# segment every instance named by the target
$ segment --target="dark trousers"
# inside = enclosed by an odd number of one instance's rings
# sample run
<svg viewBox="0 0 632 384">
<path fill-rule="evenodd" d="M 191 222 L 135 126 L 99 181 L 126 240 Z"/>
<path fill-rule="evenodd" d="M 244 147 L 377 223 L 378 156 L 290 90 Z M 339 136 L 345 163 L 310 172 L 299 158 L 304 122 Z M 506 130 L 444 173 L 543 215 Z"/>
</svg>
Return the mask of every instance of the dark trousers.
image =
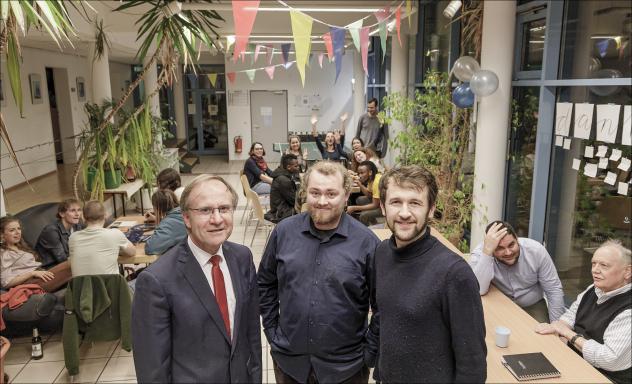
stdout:
<svg viewBox="0 0 632 384">
<path fill-rule="evenodd" d="M 367 384 L 369 379 L 370 370 L 365 364 L 358 372 L 351 377 L 340 383 L 343 384 Z M 276 361 L 273 361 L 276 382 L 279 384 L 298 384 L 300 383 L 290 376 L 284 373 L 277 364 Z M 319 384 L 315 373 L 312 367 L 308 377 L 307 384 Z"/>
</svg>

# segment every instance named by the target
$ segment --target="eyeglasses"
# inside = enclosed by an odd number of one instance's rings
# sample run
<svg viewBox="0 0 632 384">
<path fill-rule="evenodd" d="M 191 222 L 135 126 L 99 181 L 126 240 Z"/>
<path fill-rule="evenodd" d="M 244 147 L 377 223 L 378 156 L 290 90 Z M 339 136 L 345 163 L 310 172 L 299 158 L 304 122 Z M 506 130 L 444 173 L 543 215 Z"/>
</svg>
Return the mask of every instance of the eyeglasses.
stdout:
<svg viewBox="0 0 632 384">
<path fill-rule="evenodd" d="M 221 206 L 215 208 L 211 207 L 193 208 L 188 208 L 189 211 L 193 211 L 200 216 L 204 217 L 208 217 L 212 215 L 216 211 L 221 215 L 225 215 L 229 214 L 233 212 L 233 207 L 229 206 Z"/>
</svg>

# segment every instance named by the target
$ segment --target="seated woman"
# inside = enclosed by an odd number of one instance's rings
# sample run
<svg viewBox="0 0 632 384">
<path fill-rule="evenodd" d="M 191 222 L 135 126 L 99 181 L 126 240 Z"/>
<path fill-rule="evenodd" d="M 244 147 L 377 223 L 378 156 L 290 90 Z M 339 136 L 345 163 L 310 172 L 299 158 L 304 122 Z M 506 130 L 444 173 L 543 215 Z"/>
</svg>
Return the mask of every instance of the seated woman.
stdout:
<svg viewBox="0 0 632 384">
<path fill-rule="evenodd" d="M 80 223 L 82 210 L 80 201 L 74 199 L 68 199 L 63 201 L 59 204 L 57 216 L 59 220 L 44 227 L 38 238 L 35 249 L 41 260 L 42 268 L 48 268 L 66 261 L 69 255 L 68 240 L 72 233 L 79 230 L 83 227 Z"/>
<path fill-rule="evenodd" d="M 184 191 L 184 187 L 181 184 L 181 179 L 180 175 L 177 171 L 172 168 L 166 168 L 161 171 L 157 176 L 157 181 L 158 189 L 165 190 L 163 189 L 168 189 L 174 192 L 178 202 L 182 193 Z"/>
<path fill-rule="evenodd" d="M 187 233 L 182 214 L 181 209 L 178 205 L 176 195 L 170 190 L 166 189 L 156 191 L 152 196 L 152 202 L 156 215 L 157 226 L 152 235 L 145 243 L 145 254 L 162 254 L 187 237 Z"/>
<path fill-rule="evenodd" d="M 299 136 L 295 135 L 290 135 L 288 139 L 289 146 L 285 153 L 288 154 L 292 154 L 296 156 L 299 166 L 300 172 L 304 172 L 307 168 L 306 159 L 308 154 L 306 150 L 302 150 Z"/>
<path fill-rule="evenodd" d="M 359 148 L 354 150 L 352 159 L 351 168 L 352 171 L 357 172 L 358 165 L 363 162 L 368 160 L 374 163 L 377 168 L 378 172 L 382 173 L 384 172 L 384 168 L 381 163 L 380 160 L 374 152 L 369 148 Z"/>
<path fill-rule="evenodd" d="M 311 121 L 312 125 L 312 134 L 315 139 L 316 144 L 322 156 L 323 160 L 331 160 L 335 161 L 346 160 L 346 156 L 341 144 L 339 143 L 344 142 L 344 135 L 337 132 L 330 131 L 326 133 L 325 140 L 325 146 L 321 141 L 316 126 L 317 118 L 313 117 Z"/>
<path fill-rule="evenodd" d="M 358 167 L 358 174 L 361 181 L 368 178 L 368 188 L 364 188 L 366 190 L 370 190 L 370 197 L 366 196 L 357 197 L 356 204 L 358 205 L 348 206 L 347 209 L 347 213 L 359 219 L 359 221 L 368 226 L 376 224 L 376 219 L 383 216 L 380 206 L 379 181 L 382 175 L 378 173 L 374 163 L 370 161 L 363 161 Z M 361 191 L 364 187 L 360 187 Z"/>
<path fill-rule="evenodd" d="M 250 157 L 246 161 L 244 167 L 244 173 L 248 180 L 251 189 L 259 195 L 268 195 L 270 194 L 272 179 L 272 172 L 269 168 L 263 156 L 265 156 L 265 151 L 263 145 L 259 142 L 254 142 L 251 146 L 249 153 Z"/>
</svg>

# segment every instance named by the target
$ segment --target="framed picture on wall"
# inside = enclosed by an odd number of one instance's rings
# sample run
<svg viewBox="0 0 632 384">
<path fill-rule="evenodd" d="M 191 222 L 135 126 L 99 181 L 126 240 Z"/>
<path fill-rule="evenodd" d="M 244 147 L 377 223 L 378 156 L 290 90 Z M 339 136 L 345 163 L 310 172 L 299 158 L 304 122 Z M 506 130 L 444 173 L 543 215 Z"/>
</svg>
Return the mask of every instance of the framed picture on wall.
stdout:
<svg viewBox="0 0 632 384">
<path fill-rule="evenodd" d="M 85 81 L 83 77 L 77 77 L 76 80 L 77 91 L 77 95 L 78 101 L 85 101 L 86 99 Z"/>
<path fill-rule="evenodd" d="M 41 76 L 38 74 L 29 74 L 30 87 L 32 104 L 39 104 L 43 103 L 43 94 Z"/>
</svg>

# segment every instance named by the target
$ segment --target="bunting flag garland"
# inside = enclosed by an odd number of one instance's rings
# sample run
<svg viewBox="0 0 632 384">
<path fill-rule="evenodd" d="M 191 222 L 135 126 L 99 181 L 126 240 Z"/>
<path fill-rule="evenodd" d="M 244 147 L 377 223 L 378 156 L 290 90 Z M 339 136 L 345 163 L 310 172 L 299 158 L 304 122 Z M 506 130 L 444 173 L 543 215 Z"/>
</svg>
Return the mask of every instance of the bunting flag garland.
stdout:
<svg viewBox="0 0 632 384">
<path fill-rule="evenodd" d="M 396 16 L 396 25 L 397 35 L 400 47 L 402 47 L 400 32 L 401 20 L 401 4 L 397 9 L 395 14 Z"/>
<path fill-rule="evenodd" d="M 328 57 L 330 61 L 333 59 L 333 47 L 331 38 L 331 34 L 329 32 L 325 34 L 322 37 L 326 47 Z"/>
<path fill-rule="evenodd" d="M 226 74 L 227 78 L 228 78 L 231 85 L 234 84 L 235 80 L 236 74 L 235 72 L 229 72 L 227 73 Z"/>
<path fill-rule="evenodd" d="M 257 44 L 255 49 L 254 56 L 254 62 L 256 62 L 258 58 L 260 51 L 260 50 L 262 47 L 262 45 Z"/>
<path fill-rule="evenodd" d="M 272 63 L 275 48 L 272 46 L 270 47 L 268 47 L 267 52 L 268 65 L 271 65 Z"/>
<path fill-rule="evenodd" d="M 322 70 L 323 67 L 323 61 L 324 53 L 320 53 L 318 57 L 318 59 L 319 65 Z"/>
<path fill-rule="evenodd" d="M 345 34 L 346 30 L 342 28 L 331 28 L 330 32 L 332 40 L 336 70 L 335 82 L 336 82 L 340 72 L 342 63 L 342 57 L 344 53 L 344 48 Z"/>
<path fill-rule="evenodd" d="M 274 76 L 274 74 L 276 66 L 269 66 L 265 68 L 265 70 L 271 80 L 273 80 Z"/>
<path fill-rule="evenodd" d="M 217 73 L 210 73 L 212 74 L 207 74 L 207 76 L 210 82 L 212 87 L 214 88 L 216 83 L 217 77 Z"/>
<path fill-rule="evenodd" d="M 291 45 L 290 43 L 286 43 L 281 45 L 282 55 L 283 64 L 287 63 L 289 55 L 289 52 Z"/>
<path fill-rule="evenodd" d="M 297 66 L 301 79 L 303 87 L 305 83 L 305 66 L 307 63 L 309 57 L 311 46 L 311 34 L 313 19 L 307 15 L 299 11 L 291 10 L 290 14 L 295 51 L 295 53 Z"/>
<path fill-rule="evenodd" d="M 284 64 L 283 65 L 286 70 L 290 68 L 294 63 L 296 61 L 290 61 L 292 62 L 287 62 Z"/>
<path fill-rule="evenodd" d="M 226 52 L 228 52 L 235 41 L 235 40 L 234 36 L 226 36 Z"/>
<path fill-rule="evenodd" d="M 237 1 L 232 1 L 232 5 L 235 34 L 235 41 L 234 56 L 235 60 L 241 53 L 245 51 L 250 34 L 252 30 L 257 13 L 260 1 L 258 0 L 241 0 Z"/>
<path fill-rule="evenodd" d="M 370 27 L 365 27 L 360 30 L 361 46 L 362 65 L 366 75 L 368 76 L 368 65 L 367 67 L 368 59 L 368 53 L 370 33 Z"/>
<path fill-rule="evenodd" d="M 256 69 L 249 69 L 245 71 L 245 72 L 251 83 L 255 83 L 254 82 L 255 77 Z"/>
<path fill-rule="evenodd" d="M 387 19 L 390 14 L 390 8 L 391 7 L 387 6 L 379 10 L 374 14 L 379 24 L 379 33 L 381 42 L 382 54 L 382 59 L 383 61 L 386 55 L 387 31 L 388 33 L 386 22 Z"/>
<path fill-rule="evenodd" d="M 411 16 L 410 18 L 412 11 L 412 0 L 406 0 L 406 10 L 409 27 L 410 29 L 411 25 Z"/>
<path fill-rule="evenodd" d="M 359 53 L 361 51 L 359 32 L 362 27 L 363 23 L 363 19 L 361 19 L 357 21 L 348 25 L 347 28 L 348 28 L 350 33 L 353 40 L 354 45 Z"/>
</svg>

